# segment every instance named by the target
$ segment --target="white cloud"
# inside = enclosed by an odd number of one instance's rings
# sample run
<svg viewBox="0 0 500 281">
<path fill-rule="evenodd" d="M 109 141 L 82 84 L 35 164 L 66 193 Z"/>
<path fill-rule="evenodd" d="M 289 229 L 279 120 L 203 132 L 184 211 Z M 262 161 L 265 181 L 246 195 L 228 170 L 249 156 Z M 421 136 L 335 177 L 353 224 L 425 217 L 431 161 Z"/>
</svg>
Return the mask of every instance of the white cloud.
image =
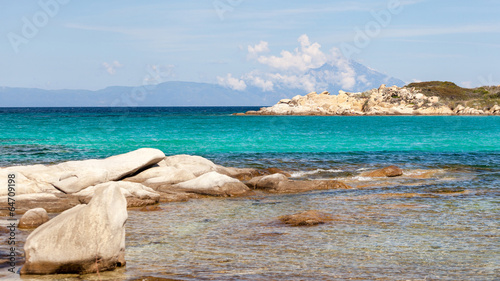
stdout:
<svg viewBox="0 0 500 281">
<path fill-rule="evenodd" d="M 272 81 L 266 77 L 261 73 L 254 71 L 243 75 L 242 79 L 244 79 L 249 84 L 260 88 L 264 91 L 273 91 L 274 89 L 274 85 L 273 81 Z"/>
<path fill-rule="evenodd" d="M 114 75 L 116 73 L 116 69 L 119 68 L 123 67 L 123 64 L 115 60 L 116 61 L 110 62 L 112 63 L 103 62 L 102 65 L 105 69 L 110 75 Z"/>
<path fill-rule="evenodd" d="M 473 86 L 472 87 L 472 82 L 470 81 L 463 81 L 462 83 L 461 81 L 461 86 L 467 88 L 472 88 Z"/>
<path fill-rule="evenodd" d="M 268 42 L 262 41 L 259 42 L 261 43 L 254 45 L 256 46 L 251 46 L 249 45 L 247 49 L 248 51 L 248 58 L 255 58 L 261 53 L 269 52 Z"/>
<path fill-rule="evenodd" d="M 218 83 L 219 84 L 225 87 L 227 87 L 236 90 L 241 91 L 245 90 L 247 86 L 245 82 L 245 81 L 232 77 L 232 74 L 227 74 L 226 77 L 221 77 L 219 76 L 217 77 Z"/>
<path fill-rule="evenodd" d="M 293 53 L 285 50 L 280 53 L 281 56 L 262 56 L 258 57 L 258 62 L 280 70 L 291 71 L 296 71 L 303 72 L 309 69 L 322 66 L 327 60 L 327 56 L 320 50 L 321 46 L 320 44 L 316 43 L 311 44 L 307 35 L 305 34 L 298 38 L 298 42 L 300 43 L 300 48 L 296 48 Z"/>
<path fill-rule="evenodd" d="M 312 43 L 307 35 L 303 34 L 298 39 L 299 46 L 292 51 L 282 50 L 279 56 L 273 55 L 264 55 L 261 53 L 270 52 L 268 42 L 263 41 L 253 46 L 248 46 L 248 58 L 253 59 L 269 68 L 267 71 L 254 71 L 244 74 L 239 79 L 232 77 L 230 73 L 225 77 L 218 77 L 219 84 L 234 89 L 245 89 L 247 84 L 258 87 L 265 91 L 270 91 L 289 88 L 300 89 L 310 92 L 323 90 L 327 89 L 328 84 L 336 84 L 346 90 L 352 90 L 356 85 L 358 81 L 362 83 L 368 83 L 366 76 L 362 76 L 358 77 L 349 60 L 344 57 L 338 48 L 333 48 L 327 53 L 323 52 L 319 43 Z M 325 69 L 317 69 L 326 64 L 332 66 Z"/>
<path fill-rule="evenodd" d="M 309 74 L 303 75 L 289 75 L 276 73 L 274 74 L 269 74 L 269 77 L 278 83 L 285 85 L 290 88 L 302 89 L 309 92 L 316 91 L 316 89 L 319 85 L 315 77 Z"/>
</svg>

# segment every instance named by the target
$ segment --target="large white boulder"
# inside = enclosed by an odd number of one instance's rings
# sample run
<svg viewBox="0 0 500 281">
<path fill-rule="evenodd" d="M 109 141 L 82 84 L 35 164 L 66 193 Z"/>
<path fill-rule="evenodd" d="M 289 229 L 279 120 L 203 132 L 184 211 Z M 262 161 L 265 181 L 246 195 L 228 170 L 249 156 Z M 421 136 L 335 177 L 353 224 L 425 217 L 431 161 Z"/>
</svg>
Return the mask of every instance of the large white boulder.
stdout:
<svg viewBox="0 0 500 281">
<path fill-rule="evenodd" d="M 172 188 L 181 191 L 194 193 L 206 195 L 225 196 L 233 196 L 242 195 L 251 191 L 245 184 L 240 181 L 234 178 L 213 171 L 204 174 L 194 179 L 188 181 L 173 185 Z"/>
<path fill-rule="evenodd" d="M 56 192 L 55 188 L 67 194 L 75 193 L 87 187 L 106 182 L 117 180 L 157 163 L 164 159 L 165 156 L 163 152 L 157 149 L 147 148 L 143 148 L 127 153 L 110 157 L 105 159 L 98 159 L 65 162 L 57 165 L 47 166 L 42 165 L 20 166 L 11 167 L 0 170 L 0 181 L 7 182 L 6 178 L 8 174 L 15 173 L 20 182 L 17 194 L 45 192 Z M 7 188 L 0 188 L 0 196 L 7 194 Z"/>
<path fill-rule="evenodd" d="M 27 261 L 21 270 L 21 274 L 87 273 L 100 271 L 111 270 L 125 264 L 124 256 L 125 250 L 125 223 L 128 217 L 126 208 L 127 203 L 117 184 L 111 184 L 97 189 L 93 198 L 88 205 L 79 205 L 67 210 L 39 227 L 28 236 L 24 248 Z"/>
<path fill-rule="evenodd" d="M 178 169 L 190 171 L 192 173 L 196 176 L 199 176 L 206 173 L 217 170 L 217 165 L 211 161 L 207 159 L 200 156 L 184 155 L 175 155 L 173 156 L 165 157 L 165 159 L 158 164 L 161 166 L 166 166 L 173 167 Z"/>
</svg>

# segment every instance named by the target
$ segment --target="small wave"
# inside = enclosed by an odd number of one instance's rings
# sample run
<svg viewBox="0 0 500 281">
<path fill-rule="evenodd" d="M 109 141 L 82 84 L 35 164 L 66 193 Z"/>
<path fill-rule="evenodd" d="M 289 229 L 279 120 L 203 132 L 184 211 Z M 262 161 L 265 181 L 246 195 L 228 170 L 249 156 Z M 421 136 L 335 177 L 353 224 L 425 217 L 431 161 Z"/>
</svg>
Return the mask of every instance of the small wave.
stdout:
<svg viewBox="0 0 500 281">
<path fill-rule="evenodd" d="M 338 173 L 343 172 L 343 170 L 335 169 L 315 169 L 317 170 L 305 171 L 301 171 L 291 172 L 290 174 L 292 178 L 297 178 L 306 176 L 311 175 L 319 174 L 324 173 Z"/>
<path fill-rule="evenodd" d="M 356 176 L 352 178 L 355 180 L 360 181 L 370 181 L 374 179 L 370 177 Z"/>
<path fill-rule="evenodd" d="M 372 169 L 370 168 L 365 168 L 367 167 L 363 168 L 356 169 L 356 171 L 364 171 Z"/>
</svg>

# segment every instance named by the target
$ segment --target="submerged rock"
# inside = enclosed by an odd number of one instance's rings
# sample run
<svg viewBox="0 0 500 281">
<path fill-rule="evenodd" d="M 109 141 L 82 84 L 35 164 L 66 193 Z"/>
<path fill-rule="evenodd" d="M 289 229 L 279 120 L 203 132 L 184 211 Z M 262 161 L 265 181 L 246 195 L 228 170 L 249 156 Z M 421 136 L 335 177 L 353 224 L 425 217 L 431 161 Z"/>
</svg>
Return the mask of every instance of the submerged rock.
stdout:
<svg viewBox="0 0 500 281">
<path fill-rule="evenodd" d="M 272 167 L 268 168 L 265 171 L 271 174 L 274 174 L 279 173 L 285 175 L 287 177 L 291 177 L 291 175 L 289 173 L 285 172 L 282 170 L 278 168 Z"/>
<path fill-rule="evenodd" d="M 125 251 L 125 224 L 127 217 L 126 201 L 117 184 L 107 185 L 97 189 L 94 196 L 88 205 L 79 205 L 62 213 L 33 231 L 28 237 L 24 247 L 26 258 L 26 262 L 21 270 L 21 274 L 93 273 L 99 271 L 110 270 L 125 265 L 124 255 Z"/>
<path fill-rule="evenodd" d="M 247 182 L 248 186 L 255 189 L 259 189 L 275 193 L 293 193 L 304 192 L 314 190 L 343 189 L 347 189 L 351 188 L 351 187 L 341 182 L 334 180 L 308 180 L 300 181 L 290 180 L 283 174 L 278 173 L 272 175 L 257 177 Z"/>
<path fill-rule="evenodd" d="M 319 211 L 315 210 L 311 210 L 291 215 L 287 215 L 279 217 L 279 220 L 283 223 L 292 226 L 311 226 L 325 223 L 332 220 L 332 215 Z"/>
<path fill-rule="evenodd" d="M 403 170 L 396 166 L 389 166 L 384 168 L 372 171 L 365 173 L 362 174 L 362 176 L 371 177 L 394 177 L 403 175 Z"/>
<path fill-rule="evenodd" d="M 34 208 L 36 209 L 31 209 L 26 212 L 21 218 L 18 225 L 19 228 L 36 228 L 41 225 L 50 220 L 49 219 L 49 218 L 46 210 L 42 208 Z"/>
</svg>

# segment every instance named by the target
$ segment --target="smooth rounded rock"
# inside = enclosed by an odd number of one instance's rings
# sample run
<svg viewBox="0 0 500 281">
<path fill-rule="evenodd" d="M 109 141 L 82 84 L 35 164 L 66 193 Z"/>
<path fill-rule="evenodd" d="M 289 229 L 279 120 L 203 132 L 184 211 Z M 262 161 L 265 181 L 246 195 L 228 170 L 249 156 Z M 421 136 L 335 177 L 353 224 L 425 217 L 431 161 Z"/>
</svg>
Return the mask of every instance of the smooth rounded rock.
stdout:
<svg viewBox="0 0 500 281">
<path fill-rule="evenodd" d="M 26 212 L 21 218 L 18 225 L 19 228 L 23 228 L 27 229 L 31 228 L 35 228 L 49 221 L 49 218 L 46 210 L 42 208 L 34 208 L 36 209 L 31 209 Z"/>
<path fill-rule="evenodd" d="M 215 172 L 209 172 L 198 177 L 192 180 L 177 184 L 172 186 L 173 189 L 185 192 L 189 192 L 206 195 L 221 196 L 234 196 L 243 195 L 249 193 L 250 189 L 244 184 L 240 181 L 234 178 Z"/>
</svg>

